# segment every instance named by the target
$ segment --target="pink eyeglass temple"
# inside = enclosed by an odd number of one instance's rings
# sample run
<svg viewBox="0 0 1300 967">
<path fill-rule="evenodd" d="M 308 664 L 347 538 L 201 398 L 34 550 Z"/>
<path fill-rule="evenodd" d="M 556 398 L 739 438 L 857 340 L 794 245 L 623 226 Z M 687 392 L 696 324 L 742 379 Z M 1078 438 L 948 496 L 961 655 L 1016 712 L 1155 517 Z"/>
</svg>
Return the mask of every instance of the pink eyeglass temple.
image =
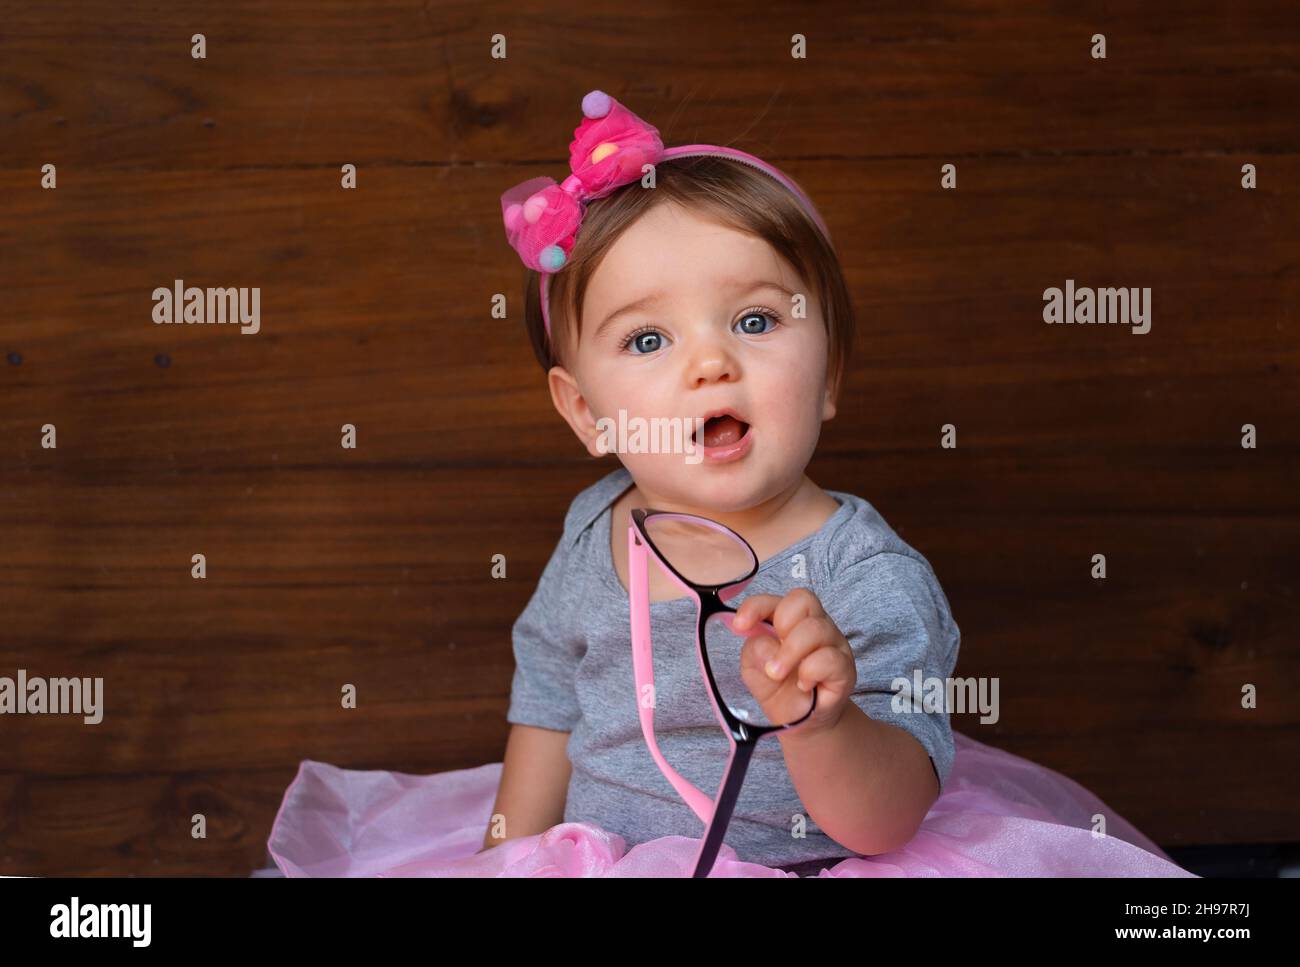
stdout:
<svg viewBox="0 0 1300 967">
<path fill-rule="evenodd" d="M 652 641 L 650 632 L 648 560 L 653 552 L 641 542 L 635 524 L 629 524 L 629 589 L 632 631 L 632 649 L 637 701 L 642 729 L 653 759 L 671 784 L 706 826 L 710 823 L 727 777 L 728 768 L 724 768 L 718 793 L 711 799 L 677 772 L 664 758 L 654 737 L 654 705 L 647 706 L 645 702 L 645 686 L 649 685 L 653 696 L 654 683 Z M 736 746 L 729 725 L 718 706 L 712 690 L 708 685 L 702 654 L 697 646 L 696 654 L 700 667 L 701 679 L 716 716 L 728 739 L 734 756 Z M 738 595 L 752 581 L 752 577 L 720 593 L 719 597 L 726 602 Z M 765 620 L 746 633 L 747 638 L 763 631 L 779 640 L 776 629 Z M 698 595 L 670 571 L 664 571 L 690 596 L 698 601 Z M 731 614 L 722 617 L 733 631 Z M 720 533 L 729 533 L 719 525 L 709 522 Z M 698 518 L 691 518 L 695 523 L 706 523 Z"/>
</svg>

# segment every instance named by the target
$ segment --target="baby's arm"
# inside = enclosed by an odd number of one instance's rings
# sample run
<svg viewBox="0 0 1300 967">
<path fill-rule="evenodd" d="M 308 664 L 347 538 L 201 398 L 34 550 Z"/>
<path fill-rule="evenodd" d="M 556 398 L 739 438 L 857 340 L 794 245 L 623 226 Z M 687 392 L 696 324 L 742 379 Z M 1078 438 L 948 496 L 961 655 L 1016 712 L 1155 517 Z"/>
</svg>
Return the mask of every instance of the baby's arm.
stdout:
<svg viewBox="0 0 1300 967">
<path fill-rule="evenodd" d="M 542 833 L 563 821 L 571 769 L 567 754 L 567 744 L 570 733 L 544 728 L 514 724 L 509 735 L 493 815 L 505 817 L 501 826 L 491 820 L 485 834 L 483 850 L 508 840 Z M 494 838 L 494 833 L 505 833 Z"/>
<path fill-rule="evenodd" d="M 833 840 L 861 855 L 875 855 L 900 848 L 913 838 L 939 793 L 939 783 L 925 749 L 914 736 L 893 724 L 872 719 L 853 702 L 847 702 L 837 725 L 819 732 L 801 733 L 797 730 L 778 733 L 789 774 L 811 818 Z"/>
<path fill-rule="evenodd" d="M 483 851 L 511 839 L 540 834 L 563 821 L 571 770 L 566 748 L 572 730 L 582 718 L 575 683 L 579 665 L 585 652 L 585 637 L 576 625 L 575 595 L 579 593 L 586 573 L 569 568 L 574 523 L 582 517 L 577 498 L 566 516 L 564 533 L 543 570 L 532 596 L 511 630 L 516 665 L 506 717 L 511 726 L 496 798 L 483 840 Z"/>
<path fill-rule="evenodd" d="M 785 688 L 792 678 L 823 683 L 816 712 L 805 728 L 778 732 L 789 775 L 810 817 L 834 840 L 858 853 L 873 855 L 899 848 L 913 837 L 938 796 L 955 754 L 947 710 L 927 708 L 920 695 L 901 702 L 898 685 L 914 678 L 949 680 L 961 639 L 945 595 L 925 560 L 890 551 L 829 568 L 824 600 L 809 588 L 796 588 L 783 597 L 752 594 L 740 607 L 742 627 L 768 616 L 782 639 L 777 673 Z"/>
</svg>

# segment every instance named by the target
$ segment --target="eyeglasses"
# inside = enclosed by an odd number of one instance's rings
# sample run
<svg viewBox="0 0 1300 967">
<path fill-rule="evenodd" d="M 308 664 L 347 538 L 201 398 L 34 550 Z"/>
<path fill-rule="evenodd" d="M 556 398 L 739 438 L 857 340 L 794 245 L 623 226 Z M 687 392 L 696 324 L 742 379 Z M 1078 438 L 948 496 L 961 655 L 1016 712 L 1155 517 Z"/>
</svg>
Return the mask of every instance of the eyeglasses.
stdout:
<svg viewBox="0 0 1300 967">
<path fill-rule="evenodd" d="M 767 734 L 793 728 L 808 718 L 816 707 L 816 687 L 805 693 L 796 690 L 792 680 L 765 700 L 770 715 L 749 690 L 742 674 L 742 649 L 747 638 L 762 633 L 780 640 L 771 624 L 762 621 L 743 633 L 732 628 L 737 609 L 727 604 L 741 593 L 756 574 L 760 563 L 751 546 L 734 531 L 714 521 L 694 515 L 648 509 L 632 509 L 629 530 L 629 592 L 634 672 L 641 727 L 654 761 L 685 802 L 706 825 L 692 876 L 705 878 L 713 867 L 758 739 Z M 717 718 L 731 747 L 716 796 L 710 799 L 664 759 L 654 735 L 654 668 L 647 560 L 652 557 L 667 576 L 696 601 L 696 649 L 700 670 Z M 750 668 L 750 674 L 765 675 L 761 668 Z"/>
</svg>

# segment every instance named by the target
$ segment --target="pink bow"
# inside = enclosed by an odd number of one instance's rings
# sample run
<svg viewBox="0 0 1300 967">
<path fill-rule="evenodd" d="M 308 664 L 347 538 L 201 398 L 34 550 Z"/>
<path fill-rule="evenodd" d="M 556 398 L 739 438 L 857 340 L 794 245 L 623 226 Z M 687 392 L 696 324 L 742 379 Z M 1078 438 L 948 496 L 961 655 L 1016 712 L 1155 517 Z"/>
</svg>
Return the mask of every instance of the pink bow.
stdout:
<svg viewBox="0 0 1300 967">
<path fill-rule="evenodd" d="M 552 177 L 543 176 L 526 180 L 501 195 L 503 219 L 508 240 L 526 266 L 542 273 L 555 273 L 564 266 L 573 248 L 586 202 L 607 195 L 616 188 L 641 178 L 643 165 L 656 163 L 665 150 L 658 131 L 601 90 L 592 90 L 582 100 L 584 118 L 576 129 L 570 147 L 571 175 L 558 185 Z"/>
</svg>

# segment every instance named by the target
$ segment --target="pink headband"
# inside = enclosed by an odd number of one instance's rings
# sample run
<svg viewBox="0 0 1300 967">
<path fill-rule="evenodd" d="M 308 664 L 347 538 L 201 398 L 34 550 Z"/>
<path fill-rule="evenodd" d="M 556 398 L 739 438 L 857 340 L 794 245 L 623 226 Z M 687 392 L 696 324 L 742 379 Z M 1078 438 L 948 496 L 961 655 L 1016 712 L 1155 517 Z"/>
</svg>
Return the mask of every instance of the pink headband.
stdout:
<svg viewBox="0 0 1300 967">
<path fill-rule="evenodd" d="M 740 150 L 715 145 L 693 144 L 664 149 L 658 131 L 601 90 L 592 90 L 582 100 L 584 118 L 575 130 L 570 147 L 571 175 L 558 185 L 553 178 L 542 176 L 519 183 L 500 196 L 507 239 L 527 267 L 540 273 L 541 306 L 546 332 L 549 338 L 548 277 L 562 269 L 571 254 L 587 203 L 642 177 L 644 165 L 680 157 L 709 156 L 728 158 L 748 164 L 769 174 L 793 193 L 829 241 L 831 235 L 814 205 L 793 180 L 763 160 Z"/>
</svg>

